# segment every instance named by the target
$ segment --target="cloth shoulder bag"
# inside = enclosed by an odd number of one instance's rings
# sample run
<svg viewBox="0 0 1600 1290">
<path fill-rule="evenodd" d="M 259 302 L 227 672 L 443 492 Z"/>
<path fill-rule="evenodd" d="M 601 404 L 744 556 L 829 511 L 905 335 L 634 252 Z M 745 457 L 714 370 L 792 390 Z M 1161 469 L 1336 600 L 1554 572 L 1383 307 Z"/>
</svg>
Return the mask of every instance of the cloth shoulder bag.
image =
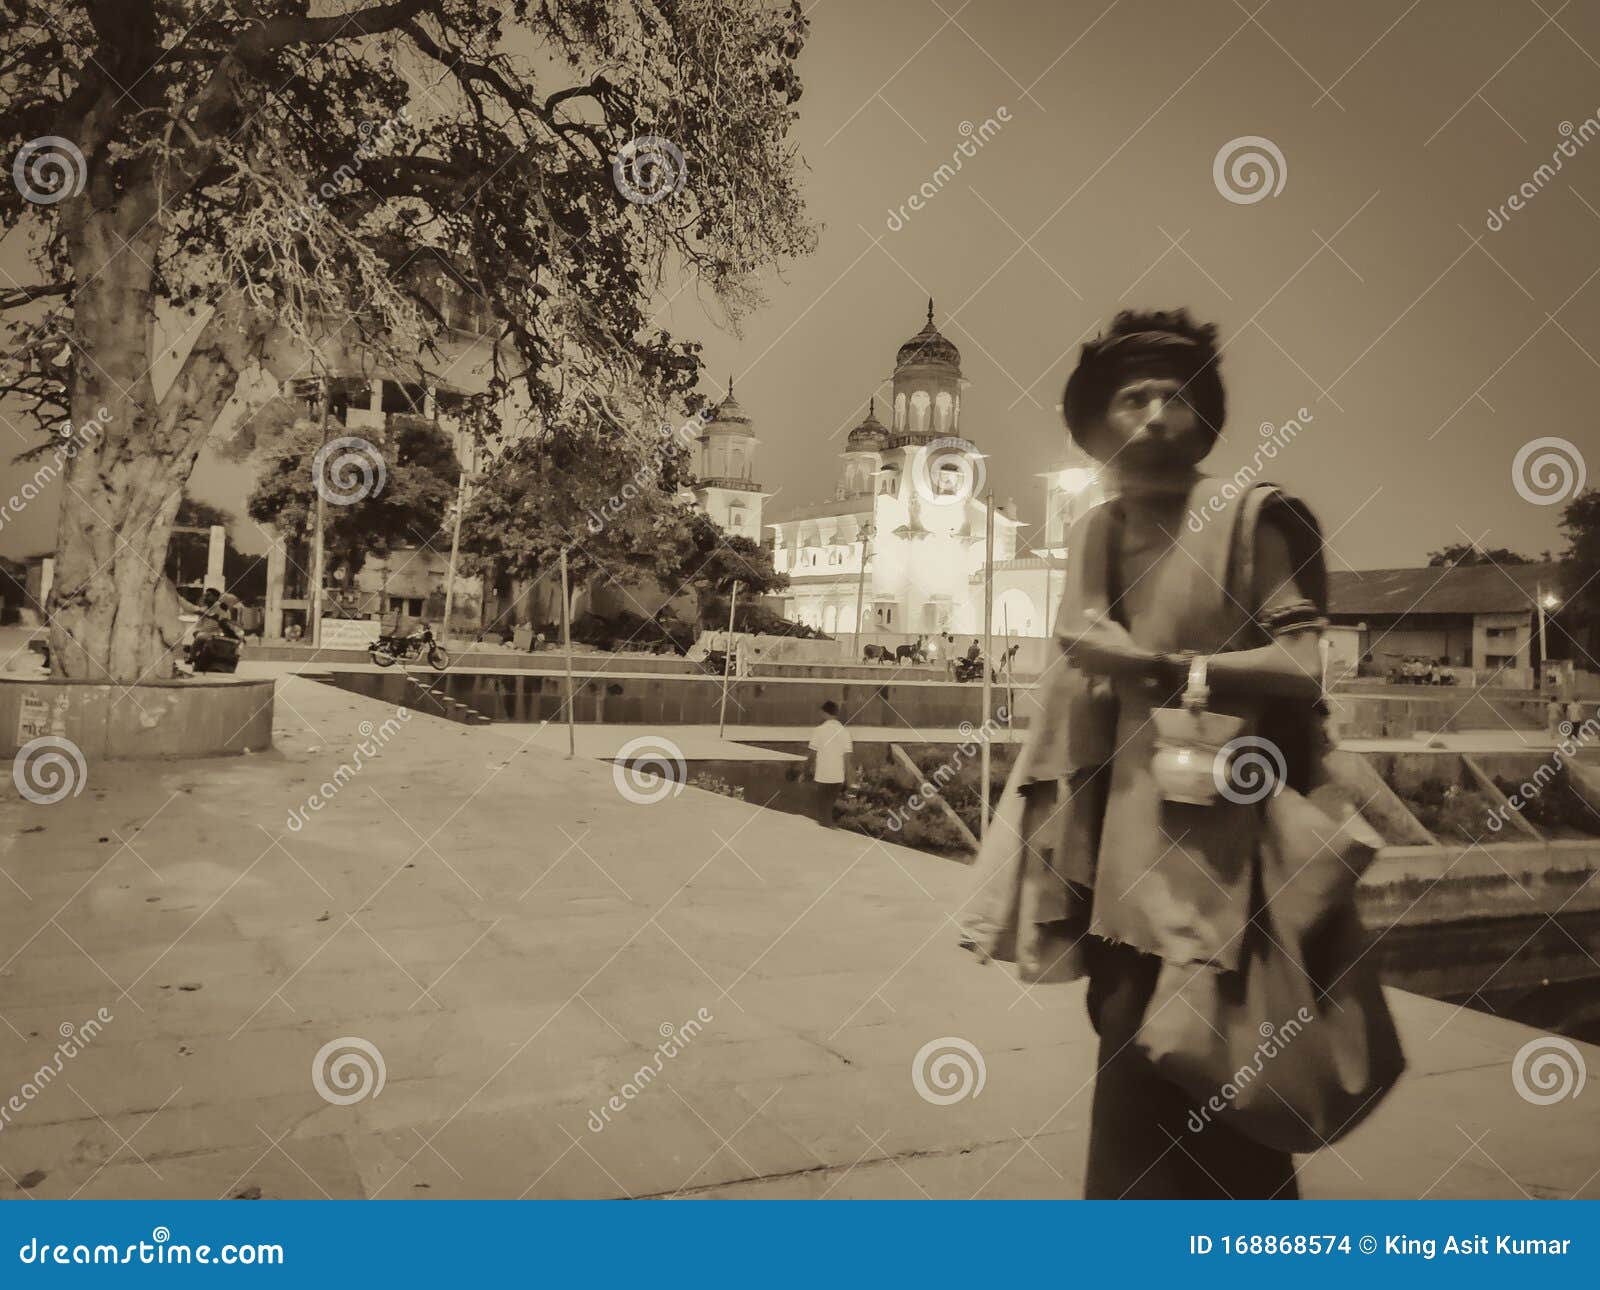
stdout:
<svg viewBox="0 0 1600 1290">
<path fill-rule="evenodd" d="M 1267 741 L 1240 740 L 1238 749 L 1227 748 L 1227 730 L 1205 725 L 1203 667 L 1192 670 L 1183 708 L 1159 712 L 1157 780 L 1194 803 L 1210 792 L 1262 801 L 1263 829 L 1240 968 L 1236 971 L 1164 962 L 1135 1044 L 1164 1077 L 1184 1090 L 1195 1104 L 1188 1128 L 1199 1133 L 1213 1118 L 1278 1151 L 1308 1152 L 1337 1141 L 1369 1115 L 1405 1069 L 1398 1035 L 1371 961 L 1355 904 L 1355 886 L 1383 841 L 1323 777 L 1302 794 L 1283 782 L 1282 758 Z"/>
</svg>

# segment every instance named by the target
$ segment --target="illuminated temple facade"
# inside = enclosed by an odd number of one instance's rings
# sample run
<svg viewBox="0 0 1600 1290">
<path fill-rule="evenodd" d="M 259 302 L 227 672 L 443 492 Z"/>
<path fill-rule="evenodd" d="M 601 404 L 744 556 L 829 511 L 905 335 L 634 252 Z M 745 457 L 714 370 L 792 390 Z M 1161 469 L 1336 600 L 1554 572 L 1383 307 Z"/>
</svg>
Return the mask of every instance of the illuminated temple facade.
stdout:
<svg viewBox="0 0 1600 1290">
<path fill-rule="evenodd" d="M 766 523 L 777 569 L 792 581 L 784 599 L 784 615 L 831 634 L 846 633 L 860 632 L 910 635 L 981 632 L 987 500 L 983 495 L 983 456 L 962 421 L 963 379 L 958 348 L 936 329 L 930 300 L 926 325 L 899 348 L 895 363 L 887 425 L 878 417 L 875 402 L 846 440 L 833 497 L 771 516 Z M 994 557 L 997 563 L 1014 559 L 1020 521 L 999 508 L 994 515 Z"/>
</svg>

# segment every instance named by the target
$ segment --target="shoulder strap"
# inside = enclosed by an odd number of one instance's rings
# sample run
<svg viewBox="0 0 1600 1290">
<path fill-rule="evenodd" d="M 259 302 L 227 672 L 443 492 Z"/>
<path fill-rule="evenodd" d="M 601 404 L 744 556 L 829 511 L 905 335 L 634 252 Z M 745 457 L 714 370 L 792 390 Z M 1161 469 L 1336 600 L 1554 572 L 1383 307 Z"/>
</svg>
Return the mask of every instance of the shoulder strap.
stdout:
<svg viewBox="0 0 1600 1290">
<path fill-rule="evenodd" d="M 1233 593 L 1255 613 L 1261 608 L 1256 604 L 1255 585 L 1257 538 L 1262 517 L 1270 514 L 1279 524 L 1279 530 L 1289 545 L 1297 582 L 1321 612 L 1326 613 L 1328 605 L 1328 579 L 1320 527 L 1311 511 L 1302 501 L 1273 484 L 1263 482 L 1251 486 L 1241 502 L 1234 535 L 1230 583 Z"/>
<path fill-rule="evenodd" d="M 1082 624 L 1085 614 L 1102 614 L 1108 611 L 1110 599 L 1109 580 L 1113 530 L 1116 522 L 1116 512 L 1109 500 L 1102 500 L 1076 519 L 1065 537 L 1069 555 L 1062 596 L 1057 609 L 1053 631 L 1057 636 L 1064 630 L 1074 630 Z"/>
</svg>

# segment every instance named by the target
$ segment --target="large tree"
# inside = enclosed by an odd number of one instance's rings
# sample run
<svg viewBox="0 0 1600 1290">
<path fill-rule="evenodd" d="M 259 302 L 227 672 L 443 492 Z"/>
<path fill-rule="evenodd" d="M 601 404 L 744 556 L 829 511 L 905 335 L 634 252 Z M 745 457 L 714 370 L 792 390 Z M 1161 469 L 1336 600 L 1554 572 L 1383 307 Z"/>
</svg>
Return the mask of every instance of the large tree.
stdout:
<svg viewBox="0 0 1600 1290">
<path fill-rule="evenodd" d="M 678 495 L 688 478 L 690 452 L 682 437 L 668 430 L 651 443 L 638 444 L 633 454 L 607 453 L 595 427 L 554 426 L 519 438 L 487 458 L 462 520 L 462 547 L 469 572 L 501 572 L 526 583 L 540 583 L 556 574 L 563 551 L 567 554 L 569 579 L 574 587 L 597 576 L 626 588 L 634 579 L 662 576 L 671 569 L 675 552 L 688 540 L 690 512 Z"/>
<path fill-rule="evenodd" d="M 1579 666 L 1600 672 L 1600 488 L 1590 488 L 1573 498 L 1564 508 L 1562 530 L 1569 544 L 1562 558 L 1563 606 L 1555 618 L 1558 628 L 1572 640 L 1577 650 Z"/>
<path fill-rule="evenodd" d="M 726 534 L 704 514 L 696 511 L 685 518 L 685 540 L 673 548 L 663 562 L 662 575 L 669 585 L 690 588 L 695 596 L 698 625 L 703 628 L 725 628 L 728 603 L 736 582 L 746 611 L 763 595 L 788 588 L 789 578 L 775 570 L 770 552 L 748 537 Z"/>
<path fill-rule="evenodd" d="M 0 291 L 9 366 L 0 384 L 46 428 L 99 426 L 65 468 L 51 620 L 52 658 L 62 674 L 132 682 L 164 669 L 173 637 L 161 570 L 174 515 L 196 457 L 230 399 L 277 391 L 290 376 L 337 374 L 353 353 L 422 382 L 447 375 L 451 316 L 430 284 L 446 266 L 458 289 L 477 294 L 494 340 L 484 416 L 513 398 L 527 422 L 590 434 L 607 452 L 662 414 L 697 378 L 695 350 L 650 326 L 649 308 L 665 273 L 694 276 L 733 314 L 749 306 L 761 271 L 810 247 L 788 135 L 800 91 L 794 65 L 807 29 L 799 8 L 748 0 L 284 0 L 0 0 L 0 147 L 22 182 L 0 190 L 0 225 L 29 237 L 35 279 Z"/>
<path fill-rule="evenodd" d="M 386 556 L 397 548 L 448 545 L 449 534 L 442 527 L 456 494 L 461 469 L 448 436 L 432 420 L 397 414 L 382 431 L 364 430 L 366 437 L 342 444 L 332 439 L 325 450 L 320 425 L 301 419 L 275 440 L 247 502 L 250 518 L 274 525 L 280 533 L 298 536 L 309 533 L 320 490 L 324 498 L 325 545 L 328 570 L 341 569 L 352 583 L 368 556 Z"/>
</svg>

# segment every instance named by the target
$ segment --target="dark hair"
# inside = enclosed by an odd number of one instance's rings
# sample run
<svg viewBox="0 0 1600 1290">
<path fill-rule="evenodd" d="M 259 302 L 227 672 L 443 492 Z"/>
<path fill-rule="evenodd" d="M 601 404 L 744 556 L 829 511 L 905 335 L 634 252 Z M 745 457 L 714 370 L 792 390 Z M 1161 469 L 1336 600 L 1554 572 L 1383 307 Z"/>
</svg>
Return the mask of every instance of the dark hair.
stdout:
<svg viewBox="0 0 1600 1290">
<path fill-rule="evenodd" d="M 1082 345 L 1079 362 L 1067 382 L 1063 398 L 1063 413 L 1070 434 L 1081 447 L 1102 423 L 1112 397 L 1130 367 L 1154 365 L 1169 370 L 1184 383 L 1183 397 L 1215 439 L 1220 433 L 1226 417 L 1226 400 L 1220 377 L 1216 325 L 1195 323 L 1185 308 L 1171 311 L 1120 311 L 1105 332 Z"/>
<path fill-rule="evenodd" d="M 825 700 L 821 705 L 821 710 L 831 716 L 838 716 L 840 710 L 838 704 L 832 700 Z"/>
</svg>

